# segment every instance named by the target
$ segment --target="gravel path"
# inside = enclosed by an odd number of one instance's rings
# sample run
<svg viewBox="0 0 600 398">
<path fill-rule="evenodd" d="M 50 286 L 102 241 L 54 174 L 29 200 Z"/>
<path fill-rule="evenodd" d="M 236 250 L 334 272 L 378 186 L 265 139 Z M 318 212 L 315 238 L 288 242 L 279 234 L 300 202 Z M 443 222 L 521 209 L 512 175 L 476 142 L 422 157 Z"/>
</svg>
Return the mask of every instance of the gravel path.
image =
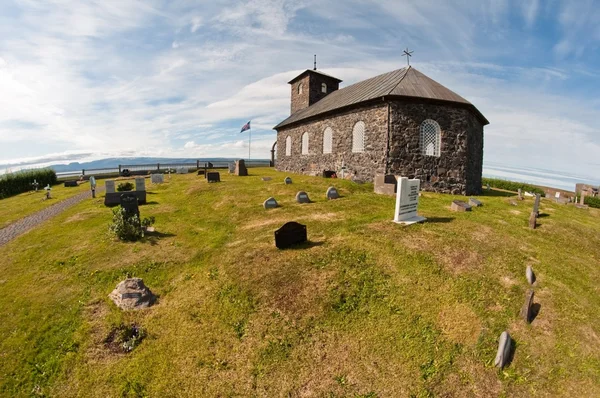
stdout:
<svg viewBox="0 0 600 398">
<path fill-rule="evenodd" d="M 89 191 L 77 195 L 55 204 L 47 208 L 25 217 L 15 222 L 0 230 L 0 246 L 2 246 L 15 238 L 67 209 L 72 206 L 86 199 L 91 198 L 91 192 Z M 96 192 L 97 194 L 104 190 L 104 187 L 97 187 Z"/>
</svg>

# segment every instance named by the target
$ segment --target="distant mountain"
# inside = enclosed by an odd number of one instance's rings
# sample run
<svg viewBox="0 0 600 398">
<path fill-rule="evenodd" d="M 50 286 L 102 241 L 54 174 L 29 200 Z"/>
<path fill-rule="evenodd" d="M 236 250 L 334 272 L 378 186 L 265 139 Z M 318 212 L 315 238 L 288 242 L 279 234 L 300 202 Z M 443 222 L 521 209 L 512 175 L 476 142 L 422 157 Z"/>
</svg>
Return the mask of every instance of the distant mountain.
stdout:
<svg viewBox="0 0 600 398">
<path fill-rule="evenodd" d="M 133 158 L 107 158 L 84 163 L 75 162 L 49 166 L 58 173 L 63 172 L 79 171 L 83 169 L 115 168 L 119 165 L 134 165 L 143 164 L 166 163 L 195 163 L 198 159 L 202 162 L 232 162 L 240 158 L 168 158 L 146 157 L 137 157 Z M 252 159 L 255 160 L 261 160 L 268 161 L 267 159 Z"/>
</svg>

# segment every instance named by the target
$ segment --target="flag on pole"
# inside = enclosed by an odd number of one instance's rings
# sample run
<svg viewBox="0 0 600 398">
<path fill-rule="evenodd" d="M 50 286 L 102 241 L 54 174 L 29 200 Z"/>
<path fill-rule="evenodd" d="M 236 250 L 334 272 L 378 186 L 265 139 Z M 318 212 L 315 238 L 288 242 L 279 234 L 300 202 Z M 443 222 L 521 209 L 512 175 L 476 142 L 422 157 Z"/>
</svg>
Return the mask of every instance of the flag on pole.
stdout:
<svg viewBox="0 0 600 398">
<path fill-rule="evenodd" d="M 249 122 L 245 124 L 242 128 L 240 132 L 241 133 L 243 132 L 251 129 L 251 121 L 249 121 Z"/>
</svg>

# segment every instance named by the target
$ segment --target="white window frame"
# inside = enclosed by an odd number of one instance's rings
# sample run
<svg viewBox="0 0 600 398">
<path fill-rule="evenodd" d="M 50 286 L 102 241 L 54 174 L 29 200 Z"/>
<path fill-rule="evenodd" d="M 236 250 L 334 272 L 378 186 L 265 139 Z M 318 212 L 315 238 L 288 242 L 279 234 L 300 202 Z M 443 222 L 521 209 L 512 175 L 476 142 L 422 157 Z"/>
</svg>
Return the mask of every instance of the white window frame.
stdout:
<svg viewBox="0 0 600 398">
<path fill-rule="evenodd" d="M 285 155 L 287 156 L 291 156 L 292 144 L 291 136 L 287 136 L 286 138 L 285 145 Z"/>
<path fill-rule="evenodd" d="M 326 83 L 322 83 L 321 86 L 321 92 L 323 93 L 327 93 L 327 90 L 328 88 Z"/>
<path fill-rule="evenodd" d="M 298 91 L 297 91 L 300 96 L 303 92 L 303 84 L 301 83 L 299 83 L 298 87 Z"/>
<path fill-rule="evenodd" d="M 425 119 L 427 120 L 423 121 L 420 127 L 420 136 L 419 140 L 420 146 L 420 151 L 422 155 L 427 156 L 431 156 L 440 157 L 441 153 L 441 129 L 438 123 L 434 120 L 430 119 Z"/>
<path fill-rule="evenodd" d="M 308 132 L 304 132 L 301 137 L 301 154 L 304 155 L 308 155 L 309 153 L 309 134 Z"/>
<path fill-rule="evenodd" d="M 352 153 L 363 153 L 365 146 L 365 139 L 366 125 L 363 121 L 359 121 L 353 126 L 352 137 Z"/>
<path fill-rule="evenodd" d="M 331 154 L 333 150 L 333 131 L 331 127 L 328 127 L 324 130 L 323 135 L 323 154 Z"/>
</svg>

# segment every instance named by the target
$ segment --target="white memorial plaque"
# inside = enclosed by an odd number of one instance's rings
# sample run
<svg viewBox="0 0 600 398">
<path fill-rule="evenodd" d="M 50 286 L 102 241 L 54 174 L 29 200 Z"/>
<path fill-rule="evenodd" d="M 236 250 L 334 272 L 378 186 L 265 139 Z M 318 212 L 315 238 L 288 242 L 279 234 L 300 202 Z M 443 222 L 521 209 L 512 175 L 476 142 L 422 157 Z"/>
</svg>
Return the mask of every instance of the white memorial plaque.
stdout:
<svg viewBox="0 0 600 398">
<path fill-rule="evenodd" d="M 398 180 L 396 204 L 394 222 L 407 225 L 424 221 L 427 219 L 417 215 L 417 210 L 419 197 L 420 179 L 409 179 L 406 177 L 400 177 Z"/>
</svg>

